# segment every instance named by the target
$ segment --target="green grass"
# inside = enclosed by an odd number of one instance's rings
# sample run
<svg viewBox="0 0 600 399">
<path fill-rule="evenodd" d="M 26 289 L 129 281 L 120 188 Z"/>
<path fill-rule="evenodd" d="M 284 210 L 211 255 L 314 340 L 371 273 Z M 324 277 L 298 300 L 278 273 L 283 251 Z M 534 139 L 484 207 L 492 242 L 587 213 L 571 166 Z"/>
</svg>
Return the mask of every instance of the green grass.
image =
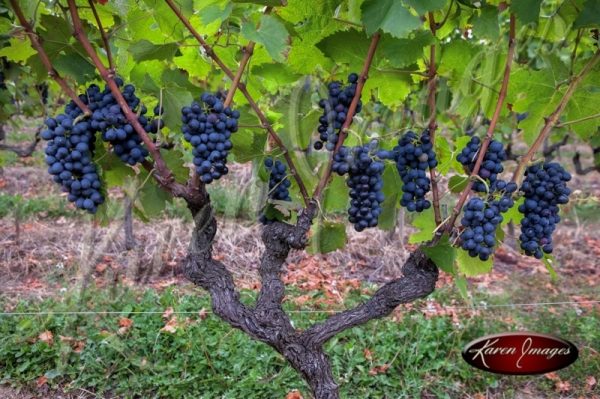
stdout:
<svg viewBox="0 0 600 399">
<path fill-rule="evenodd" d="M 10 311 L 17 312 L 92 310 L 125 311 L 124 315 L 46 315 L 0 316 L 0 383 L 34 386 L 37 378 L 46 374 L 50 383 L 67 389 L 84 388 L 102 395 L 114 394 L 129 398 L 280 398 L 292 389 L 299 389 L 309 398 L 305 384 L 278 354 L 264 344 L 253 341 L 241 332 L 234 330 L 211 314 L 203 321 L 196 314 L 200 308 L 210 309 L 209 300 L 200 290 L 197 295 L 171 290 L 160 293 L 118 287 L 116 292 L 90 290 L 81 298 L 72 286 L 59 297 L 42 301 L 23 301 Z M 426 318 L 418 310 L 406 311 L 400 323 L 385 318 L 343 333 L 328 343 L 327 349 L 344 398 L 416 398 L 425 392 L 440 398 L 462 397 L 491 389 L 510 397 L 526 383 L 548 397 L 554 396 L 553 382 L 541 376 L 513 377 L 490 374 L 471 368 L 461 358 L 460 351 L 467 342 L 482 335 L 517 329 L 557 334 L 575 342 L 581 350 L 580 359 L 570 367 L 558 372 L 561 379 L 570 381 L 573 388 L 571 394 L 589 396 L 585 388 L 585 377 L 600 374 L 600 361 L 590 348 L 599 349 L 600 314 L 578 314 L 575 310 L 565 308 L 559 315 L 545 310 L 531 311 L 496 308 L 475 317 L 461 316 L 457 326 L 450 317 L 440 316 Z M 177 318 L 182 321 L 189 316 L 189 322 L 174 333 L 160 331 L 166 322 L 160 314 L 133 314 L 140 311 L 162 312 L 171 305 L 177 311 L 194 312 Z M 322 313 L 293 313 L 294 325 L 301 328 L 327 316 Z M 456 295 L 444 288 L 433 295 L 439 303 L 447 303 Z M 133 326 L 124 334 L 118 334 L 120 316 L 133 319 Z M 36 338 L 47 329 L 53 333 L 54 343 L 50 346 Z M 81 340 L 86 344 L 80 354 L 75 352 L 72 343 L 59 336 Z M 386 373 L 370 376 L 369 369 L 386 363 L 391 365 Z M 356 303 L 365 297 L 356 292 L 347 298 L 347 306 Z M 252 301 L 253 292 L 242 292 L 244 301 Z M 367 348 L 374 354 L 372 363 L 363 354 Z M 290 300 L 285 302 L 287 310 L 299 310 Z M 508 315 L 513 319 L 509 322 L 503 321 Z"/>
<path fill-rule="evenodd" d="M 41 197 L 25 198 L 20 195 L 6 194 L 0 193 L 0 218 L 14 216 L 18 213 L 21 219 L 27 219 L 34 216 L 38 217 L 42 216 L 52 218 L 63 216 L 67 217 L 72 216 L 76 216 L 76 213 L 69 207 L 68 203 L 63 197 L 53 196 Z"/>
</svg>

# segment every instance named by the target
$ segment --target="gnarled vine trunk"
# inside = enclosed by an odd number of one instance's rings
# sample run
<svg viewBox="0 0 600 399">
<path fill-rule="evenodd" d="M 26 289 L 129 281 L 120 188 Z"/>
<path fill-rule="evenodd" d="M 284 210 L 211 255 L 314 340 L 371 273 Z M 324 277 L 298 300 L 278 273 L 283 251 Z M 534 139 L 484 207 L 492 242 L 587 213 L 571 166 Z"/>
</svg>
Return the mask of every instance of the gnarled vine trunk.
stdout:
<svg viewBox="0 0 600 399">
<path fill-rule="evenodd" d="M 212 257 L 212 244 L 217 231 L 217 223 L 210 204 L 207 200 L 206 205 L 191 207 L 195 223 L 189 250 L 184 269 L 187 278 L 210 293 L 214 313 L 232 326 L 243 331 L 251 337 L 269 345 L 279 352 L 306 381 L 317 399 L 339 399 L 339 392 L 328 357 L 322 347 L 330 339 L 342 331 L 388 315 L 401 303 L 407 303 L 426 296 L 434 290 L 438 275 L 438 270 L 434 263 L 420 251 L 413 252 L 403 267 L 403 276 L 382 286 L 369 300 L 352 309 L 334 315 L 323 322 L 318 323 L 303 331 L 295 329 L 282 307 L 285 289 L 281 276 L 283 265 L 291 249 L 304 249 L 307 243 L 307 233 L 316 212 L 316 204 L 312 204 L 300 214 L 296 225 L 276 222 L 264 227 L 262 237 L 265 247 L 259 268 L 262 284 L 256 303 L 253 307 L 246 306 L 240 300 L 232 276 L 223 263 Z"/>
</svg>

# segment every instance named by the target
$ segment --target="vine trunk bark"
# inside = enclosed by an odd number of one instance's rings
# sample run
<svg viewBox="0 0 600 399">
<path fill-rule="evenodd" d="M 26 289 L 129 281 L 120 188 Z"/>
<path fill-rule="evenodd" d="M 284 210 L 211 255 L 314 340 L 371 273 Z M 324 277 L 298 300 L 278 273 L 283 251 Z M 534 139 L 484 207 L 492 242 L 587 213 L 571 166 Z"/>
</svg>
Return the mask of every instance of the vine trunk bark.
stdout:
<svg viewBox="0 0 600 399">
<path fill-rule="evenodd" d="M 323 348 L 327 341 L 345 330 L 388 315 L 401 303 L 407 303 L 426 296 L 433 292 L 438 275 L 438 267 L 419 249 L 412 254 L 403 266 L 403 276 L 384 285 L 367 301 L 351 309 L 333 315 L 321 323 L 316 323 L 304 331 L 296 329 L 282 307 L 286 287 L 281 278 L 283 266 L 291 249 L 303 250 L 307 244 L 307 234 L 316 213 L 316 203 L 312 203 L 300 214 L 296 225 L 275 222 L 264 227 L 262 237 L 265 247 L 259 268 L 262 285 L 255 306 L 244 305 L 240 300 L 232 275 L 221 261 L 212 257 L 212 243 L 217 231 L 217 223 L 209 201 L 204 204 L 189 205 L 195 224 L 187 258 L 184 265 L 184 272 L 187 278 L 210 293 L 213 313 L 234 327 L 241 330 L 254 339 L 266 343 L 280 353 L 308 384 L 316 399 L 339 399 L 339 391 L 329 359 Z"/>
</svg>

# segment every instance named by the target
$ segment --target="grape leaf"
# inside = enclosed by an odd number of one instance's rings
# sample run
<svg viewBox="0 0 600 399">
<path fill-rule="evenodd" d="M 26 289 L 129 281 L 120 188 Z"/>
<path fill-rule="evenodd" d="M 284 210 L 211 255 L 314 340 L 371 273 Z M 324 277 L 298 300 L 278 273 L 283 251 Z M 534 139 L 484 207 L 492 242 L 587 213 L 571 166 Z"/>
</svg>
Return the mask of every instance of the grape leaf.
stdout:
<svg viewBox="0 0 600 399">
<path fill-rule="evenodd" d="M 600 0 L 586 0 L 583 8 L 574 23 L 574 28 L 592 28 L 600 26 Z"/>
<path fill-rule="evenodd" d="M 498 11 L 496 7 L 488 6 L 482 8 L 479 15 L 474 17 L 471 21 L 473 28 L 474 35 L 481 38 L 486 38 L 492 40 L 498 40 L 500 32 L 498 21 Z"/>
<path fill-rule="evenodd" d="M 188 105 L 192 102 L 193 98 L 190 92 L 186 89 L 173 84 L 170 84 L 164 88 L 162 93 L 164 113 L 164 120 L 166 125 L 172 130 L 177 130 L 180 125 L 181 127 L 181 108 Z"/>
<path fill-rule="evenodd" d="M 330 183 L 324 191 L 323 196 L 323 207 L 326 212 L 338 212 L 340 213 L 345 212 L 348 206 L 348 189 L 345 183 L 345 179 L 337 174 L 334 174 Z"/>
<path fill-rule="evenodd" d="M 170 60 L 174 57 L 178 50 L 179 46 L 177 43 L 167 43 L 159 45 L 156 45 L 146 40 L 141 40 L 129 46 L 129 50 L 135 61 L 139 62 L 143 61 L 156 59 L 159 60 Z"/>
<path fill-rule="evenodd" d="M 446 4 L 446 0 L 402 0 L 405 4 L 412 7 L 416 10 L 419 15 L 422 15 L 430 11 L 434 11 L 442 9 Z"/>
<path fill-rule="evenodd" d="M 454 262 L 456 258 L 456 250 L 450 243 L 447 234 L 445 234 L 441 239 L 435 246 L 431 247 L 424 246 L 420 248 L 439 268 L 445 272 L 452 274 L 454 273 Z"/>
<path fill-rule="evenodd" d="M 543 0 L 530 0 L 526 1 L 512 1 L 510 7 L 511 11 L 514 13 L 521 23 L 526 24 L 531 23 L 537 21 L 540 13 L 540 7 Z"/>
<path fill-rule="evenodd" d="M 378 52 L 389 61 L 390 65 L 400 69 L 414 64 L 423 57 L 424 48 L 429 46 L 435 42 L 435 38 L 431 35 L 430 31 L 418 30 L 411 34 L 409 38 L 395 38 L 388 34 L 384 34 L 378 48 Z"/>
<path fill-rule="evenodd" d="M 470 257 L 467 251 L 460 249 L 456 249 L 457 253 L 456 262 L 458 269 L 462 273 L 467 276 L 474 276 L 482 274 L 486 274 L 492 270 L 493 262 L 491 258 L 486 261 L 482 261 L 477 257 Z"/>
<path fill-rule="evenodd" d="M 6 57 L 10 61 L 20 63 L 27 60 L 31 56 L 38 53 L 32 48 L 28 39 L 25 37 L 21 39 L 17 38 L 11 38 L 9 41 L 9 46 L 4 47 L 0 49 L 0 57 Z"/>
<path fill-rule="evenodd" d="M 332 252 L 338 249 L 343 248 L 346 242 L 346 234 L 345 225 L 342 223 L 320 222 L 316 227 L 311 237 L 311 242 L 309 248 L 311 253 L 325 253 Z"/>
<path fill-rule="evenodd" d="M 270 15 L 262 15 L 260 22 L 260 26 L 257 30 L 253 23 L 247 22 L 242 25 L 241 34 L 247 39 L 263 45 L 274 60 L 280 62 L 285 61 L 289 48 L 289 35 L 283 23 L 276 18 Z"/>
<path fill-rule="evenodd" d="M 379 30 L 386 32 L 397 38 L 405 37 L 413 30 L 421 26 L 422 22 L 418 17 L 410 13 L 408 9 L 403 6 L 401 0 L 367 0 L 362 6 L 362 20 L 365 26 L 366 33 L 370 36 Z"/>
<path fill-rule="evenodd" d="M 434 209 L 430 208 L 422 212 L 415 214 L 414 220 L 412 221 L 412 225 L 421 231 L 412 234 L 409 238 L 409 243 L 413 244 L 422 242 L 429 241 L 433 238 L 436 227 L 434 217 L 433 210 Z"/>
<path fill-rule="evenodd" d="M 382 213 L 379 217 L 379 221 L 378 226 L 383 230 L 391 230 L 396 226 L 398 217 L 398 201 L 402 193 L 400 189 L 401 185 L 401 181 L 395 164 L 387 164 L 382 175 L 383 183 L 383 191 L 385 198 L 381 205 L 382 209 Z"/>
<path fill-rule="evenodd" d="M 467 185 L 469 180 L 469 176 L 459 175 L 455 175 L 451 177 L 450 178 L 448 184 L 448 188 L 450 192 L 455 193 L 460 193 L 464 190 Z"/>
</svg>

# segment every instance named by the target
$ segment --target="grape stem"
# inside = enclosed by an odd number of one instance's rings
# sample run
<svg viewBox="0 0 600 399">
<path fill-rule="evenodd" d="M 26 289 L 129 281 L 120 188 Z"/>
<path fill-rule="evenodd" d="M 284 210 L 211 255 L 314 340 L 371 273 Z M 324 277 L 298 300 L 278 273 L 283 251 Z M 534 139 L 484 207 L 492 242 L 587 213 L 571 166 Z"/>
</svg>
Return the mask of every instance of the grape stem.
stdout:
<svg viewBox="0 0 600 399">
<path fill-rule="evenodd" d="M 98 26 L 106 53 L 110 71 L 113 73 L 115 72 L 115 67 L 110 47 L 106 33 L 104 29 L 100 18 L 97 12 L 96 8 L 94 4 L 94 0 L 88 0 L 91 9 Z"/>
<path fill-rule="evenodd" d="M 428 106 L 430 114 L 428 128 L 432 144 L 435 149 L 435 134 L 437 129 L 436 114 L 437 69 L 436 66 L 436 44 L 435 41 L 430 47 L 430 55 L 428 71 Z M 429 168 L 432 192 L 432 203 L 434 214 L 434 219 L 437 227 L 442 223 L 442 219 L 440 209 L 440 201 L 437 175 L 435 167 Z M 428 16 L 430 29 L 433 36 L 435 37 L 437 28 L 433 13 L 429 11 Z"/>
<path fill-rule="evenodd" d="M 24 28 L 29 38 L 32 45 L 37 52 L 42 63 L 47 70 L 49 75 L 73 101 L 86 115 L 91 115 L 91 112 L 85 103 L 82 102 L 73 90 L 61 76 L 52 65 L 50 60 L 42 45 L 39 37 L 33 30 L 32 26 L 25 17 L 21 9 L 16 0 L 10 0 L 11 6 L 22 27 Z"/>
<path fill-rule="evenodd" d="M 515 36 L 516 26 L 515 17 L 512 13 L 510 16 L 509 39 L 509 46 L 504 70 L 504 74 L 499 95 L 494 113 L 489 125 L 486 135 L 481 144 L 476 162 L 471 173 L 470 178 L 457 203 L 453 209 L 452 213 L 444 229 L 439 230 L 449 233 L 453 230 L 455 222 L 460 212 L 471 192 L 471 189 L 476 176 L 477 176 L 491 140 L 492 140 L 495 128 L 503 108 L 508 89 L 508 85 L 510 78 L 511 67 L 516 47 L 516 40 Z"/>
<path fill-rule="evenodd" d="M 334 156 L 342 146 L 348 134 L 348 129 L 351 124 L 366 81 L 368 77 L 368 73 L 373 60 L 374 55 L 381 36 L 379 32 L 378 32 L 373 35 L 363 66 L 362 70 L 359 76 L 354 96 L 348 110 L 345 121 L 340 130 L 339 136 L 335 148 L 331 154 L 324 173 L 321 178 L 313 194 L 313 200 L 319 200 L 330 179 L 333 169 L 333 162 Z"/>
<path fill-rule="evenodd" d="M 161 186 L 176 196 L 185 198 L 188 202 L 195 202 L 198 207 L 204 201 L 207 195 L 200 191 L 192 191 L 187 187 L 176 182 L 171 171 L 163 160 L 159 150 L 139 122 L 137 117 L 129 107 L 113 77 L 110 71 L 106 69 L 84 32 L 81 20 L 78 11 L 75 0 L 68 0 L 68 5 L 72 20 L 74 32 L 73 34 L 81 44 L 112 93 L 127 119 L 146 146 L 155 163 L 154 168 L 150 167 L 150 171 L 154 170 L 157 172 L 154 176 Z M 148 170 L 150 165 L 142 165 Z"/>
<path fill-rule="evenodd" d="M 291 173 L 297 184 L 304 201 L 307 206 L 311 203 L 306 187 L 292 159 L 289 151 L 281 139 L 275 131 L 265 115 L 247 89 L 244 82 L 238 81 L 237 87 L 243 94 L 246 98 L 250 106 L 254 111 L 259 119 L 263 128 L 267 130 L 268 134 L 281 150 Z M 199 43 L 206 53 L 232 81 L 235 80 L 235 75 L 223 62 L 214 50 L 191 24 L 187 18 L 182 13 L 173 0 L 164 0 L 192 35 Z"/>
<path fill-rule="evenodd" d="M 511 181 L 517 183 L 521 177 L 525 168 L 543 143 L 549 135 L 553 127 L 557 126 L 558 119 L 566 107 L 570 99 L 578 86 L 584 78 L 594 67 L 600 59 L 600 50 L 597 50 L 594 55 L 586 64 L 578 74 L 571 80 L 565 93 L 556 108 L 549 117 L 545 118 L 545 123 L 533 144 L 531 146 L 526 154 L 520 160 L 514 173 Z"/>
</svg>

